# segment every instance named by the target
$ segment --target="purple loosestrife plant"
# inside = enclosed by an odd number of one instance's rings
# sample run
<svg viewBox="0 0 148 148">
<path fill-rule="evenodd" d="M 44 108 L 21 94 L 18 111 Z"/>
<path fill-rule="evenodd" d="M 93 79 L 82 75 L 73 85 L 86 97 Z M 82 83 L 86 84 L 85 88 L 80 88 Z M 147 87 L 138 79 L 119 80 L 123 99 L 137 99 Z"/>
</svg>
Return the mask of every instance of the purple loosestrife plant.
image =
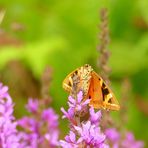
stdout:
<svg viewBox="0 0 148 148">
<path fill-rule="evenodd" d="M 21 131 L 22 139 L 20 140 L 24 141 L 23 145 L 22 146 L 23 148 L 28 147 L 32 148 L 45 147 L 43 148 L 51 147 L 53 148 L 58 146 L 58 139 L 59 135 L 58 124 L 58 117 L 55 113 L 52 108 L 42 109 L 41 110 L 40 102 L 36 99 L 29 99 L 28 103 L 26 106 L 27 110 L 32 114 L 30 116 L 26 116 L 19 120 L 18 124 L 25 130 L 22 133 Z"/>
<path fill-rule="evenodd" d="M 20 137 L 16 128 L 17 124 L 17 123 L 13 115 L 13 109 L 14 105 L 10 96 L 8 92 L 8 88 L 7 86 L 3 86 L 0 82 L 0 147 L 3 148 L 19 148 L 20 146 L 20 142 L 19 144 L 20 138 Z"/>
<path fill-rule="evenodd" d="M 111 147 L 116 148 L 143 148 L 144 146 L 144 145 L 143 141 L 136 141 L 134 137 L 133 133 L 129 132 L 125 132 L 122 134 L 114 128 L 108 128 L 110 129 L 106 129 L 105 133 L 107 137 L 107 140 Z"/>
<path fill-rule="evenodd" d="M 4 86 L 0 83 L 0 148 L 35 148 L 42 147 L 46 148 L 49 147 L 53 147 L 53 148 L 58 146 L 58 138 L 59 134 L 58 125 L 58 117 L 55 113 L 52 108 L 49 108 L 45 109 L 45 108 L 41 109 L 40 102 L 36 99 L 29 99 L 28 103 L 26 106 L 27 110 L 29 111 L 31 115 L 22 117 L 20 120 L 16 121 L 14 116 L 13 115 L 13 109 L 14 105 L 10 96 L 8 92 L 8 87 Z M 23 130 L 19 131 L 15 128 L 19 125 Z"/>
<path fill-rule="evenodd" d="M 88 108 L 89 99 L 88 99 L 84 101 L 82 100 L 83 96 L 82 92 L 80 91 L 78 94 L 76 99 L 72 98 L 74 97 L 69 96 L 68 102 L 69 108 L 66 112 L 64 108 L 60 108 L 63 113 L 63 118 L 67 118 L 69 120 L 70 124 L 70 130 L 68 135 L 66 137 L 65 135 L 65 140 L 60 140 L 60 145 L 64 148 L 76 148 L 83 147 L 92 148 L 90 147 L 97 148 L 106 148 L 110 147 L 106 144 L 105 143 L 106 136 L 101 131 L 99 125 L 101 118 L 101 111 L 95 112 L 93 108 Z M 87 120 L 84 118 L 87 117 Z"/>
<path fill-rule="evenodd" d="M 143 141 L 136 141 L 133 134 L 134 133 L 128 132 L 125 134 L 125 136 L 121 144 L 121 146 L 125 148 L 130 148 L 128 147 L 133 148 L 143 148 L 144 146 L 144 145 Z"/>
<path fill-rule="evenodd" d="M 100 124 L 101 118 L 102 116 L 101 111 L 94 112 L 96 111 L 91 107 L 88 107 L 89 101 L 89 99 L 85 100 L 86 101 L 82 100 L 83 96 L 82 92 L 79 92 L 75 100 L 73 97 L 69 96 L 68 101 L 68 105 L 69 107 L 67 112 L 62 106 L 61 111 L 62 111 L 64 115 L 63 114 L 62 118 L 67 118 L 70 124 L 70 130 L 68 135 L 66 135 L 64 140 L 60 140 L 60 146 L 64 148 L 110 148 L 108 147 L 115 148 L 143 148 L 145 144 L 141 141 L 136 141 L 132 133 L 127 133 L 123 136 L 120 132 L 115 129 L 117 128 L 110 128 L 106 129 L 104 133 L 101 131 Z"/>
<path fill-rule="evenodd" d="M 130 132 L 125 132 L 125 131 L 121 133 L 114 128 L 106 129 L 104 133 L 102 132 L 100 127 L 100 123 L 102 116 L 101 111 L 96 112 L 92 107 L 88 107 L 89 99 L 83 101 L 83 95 L 80 91 L 75 99 L 70 96 L 68 102 L 69 108 L 67 112 L 63 107 L 61 110 L 64 113 L 63 118 L 67 118 L 70 123 L 70 130 L 68 135 L 66 135 L 64 140 L 58 141 L 59 134 L 58 125 L 58 117 L 52 108 L 46 108 L 39 100 L 35 99 L 29 99 L 28 104 L 25 106 L 30 114 L 31 115 L 22 117 L 20 120 L 16 121 L 13 115 L 13 109 L 14 105 L 10 96 L 8 92 L 8 87 L 4 86 L 0 82 L 0 148 L 47 148 L 52 147 L 50 148 L 55 148 L 60 146 L 64 148 L 110 148 L 108 147 L 117 148 L 143 148 L 145 144 L 141 141 L 136 141 L 133 134 Z M 19 125 L 22 129 L 19 131 L 15 128 Z"/>
</svg>

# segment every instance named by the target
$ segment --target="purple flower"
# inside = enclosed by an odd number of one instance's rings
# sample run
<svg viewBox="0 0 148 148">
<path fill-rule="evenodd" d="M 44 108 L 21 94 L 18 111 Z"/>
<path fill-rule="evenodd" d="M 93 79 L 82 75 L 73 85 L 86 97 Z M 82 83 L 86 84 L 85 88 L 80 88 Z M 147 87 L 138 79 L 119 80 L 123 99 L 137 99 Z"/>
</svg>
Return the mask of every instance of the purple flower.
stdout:
<svg viewBox="0 0 148 148">
<path fill-rule="evenodd" d="M 76 136 L 74 132 L 72 131 L 70 131 L 69 135 L 65 137 L 65 140 L 70 143 L 76 143 Z"/>
<path fill-rule="evenodd" d="M 101 132 L 99 127 L 92 124 L 90 123 L 92 122 L 88 121 L 84 124 L 85 123 L 82 123 L 82 127 L 76 126 L 75 127 L 75 128 L 80 135 L 79 141 L 82 141 L 86 143 L 86 145 L 92 146 L 97 148 L 102 147 L 107 147 L 106 143 L 105 145 L 104 143 L 106 136 L 102 133 Z"/>
<path fill-rule="evenodd" d="M 27 117 L 28 116 L 24 117 L 18 121 L 19 126 L 20 126 L 25 129 L 31 132 L 33 132 L 38 133 L 39 131 L 39 129 L 41 125 L 41 123 L 40 123 L 33 118 Z"/>
<path fill-rule="evenodd" d="M 105 133 L 107 137 L 108 141 L 113 148 L 120 148 L 118 147 L 127 148 L 142 148 L 144 147 L 144 143 L 141 141 L 137 141 L 134 139 L 134 135 L 130 132 L 129 132 L 122 136 L 120 135 L 119 131 L 118 131 L 114 128 L 110 128 L 106 130 Z"/>
<path fill-rule="evenodd" d="M 48 126 L 48 128 L 53 129 L 53 128 L 57 128 L 58 124 L 58 114 L 57 116 L 52 108 L 48 108 L 48 109 L 43 110 L 42 115 L 42 117 L 41 117 L 43 121 L 47 122 Z"/>
<path fill-rule="evenodd" d="M 37 112 L 39 104 L 38 100 L 36 99 L 32 99 L 31 97 L 28 101 L 28 104 L 26 105 L 26 109 L 30 112 L 34 113 Z"/>
<path fill-rule="evenodd" d="M 82 91 L 80 91 L 77 96 L 77 99 L 72 98 L 74 97 L 69 96 L 68 101 L 69 99 L 68 104 L 70 108 L 74 108 L 75 110 L 75 112 L 80 111 L 82 111 L 90 101 L 91 100 L 87 99 L 84 101 L 82 101 L 83 97 L 83 95 Z"/>
<path fill-rule="evenodd" d="M 66 112 L 64 108 L 62 106 L 61 111 L 62 111 L 64 115 L 62 117 L 63 119 L 66 118 L 72 123 L 75 125 L 76 125 L 76 122 L 74 116 L 75 115 L 74 108 L 69 108 L 67 112 Z"/>
<path fill-rule="evenodd" d="M 99 123 L 101 119 L 102 115 L 100 110 L 97 112 L 95 112 L 93 107 L 92 106 L 89 110 L 90 115 L 90 119 L 91 123 L 97 125 L 95 126 L 99 125 Z"/>
<path fill-rule="evenodd" d="M 68 134 L 65 138 L 65 142 L 64 140 L 60 140 L 60 145 L 65 148 L 78 148 L 78 142 L 77 142 L 75 133 L 72 131 L 70 131 L 69 136 Z"/>
<path fill-rule="evenodd" d="M 8 92 L 6 91 L 8 91 L 8 87 L 7 86 L 3 86 L 1 82 L 0 85 L 0 102 L 4 102 L 4 100 L 3 99 L 8 96 Z M 10 100 L 11 100 L 11 99 L 10 98 Z"/>
<path fill-rule="evenodd" d="M 47 142 L 48 143 L 48 147 L 53 147 L 53 148 L 59 145 L 58 139 L 59 137 L 59 131 L 55 129 L 54 130 L 51 134 L 51 132 L 48 132 L 44 134 L 44 138 Z"/>
<path fill-rule="evenodd" d="M 59 131 L 58 128 L 58 116 L 57 116 L 52 108 L 47 109 L 43 110 L 41 118 L 42 119 L 44 123 L 43 125 L 47 125 L 46 128 L 46 132 L 44 133 L 44 137 L 47 142 L 48 140 L 48 142 L 51 148 L 52 147 L 57 146 L 58 144 Z"/>
<path fill-rule="evenodd" d="M 113 148 L 119 148 L 119 145 L 120 141 L 119 143 L 120 139 L 120 135 L 118 131 L 114 128 L 110 128 L 105 130 L 106 137 L 110 144 Z"/>
<path fill-rule="evenodd" d="M 128 134 L 127 132 L 124 140 L 123 140 L 121 144 L 123 148 L 143 148 L 144 147 L 144 143 L 141 141 L 137 141 L 134 139 L 134 135 L 130 132 L 128 132 Z"/>
<path fill-rule="evenodd" d="M 62 118 L 67 118 L 72 124 L 76 125 L 75 116 L 77 115 L 81 115 L 79 114 L 85 113 L 83 114 L 87 113 L 86 108 L 87 110 L 87 105 L 88 105 L 90 101 L 91 100 L 87 99 L 85 101 L 81 100 L 83 99 L 83 95 L 81 90 L 78 94 L 76 99 L 72 98 L 74 97 L 69 96 L 68 101 L 69 108 L 67 112 L 66 112 L 64 108 L 62 106 L 61 111 L 62 111 L 64 115 L 63 114 Z"/>
<path fill-rule="evenodd" d="M 20 145 L 19 140 L 20 140 L 18 134 L 18 132 L 16 128 L 17 124 L 13 115 L 13 106 L 14 106 L 12 102 L 12 100 L 10 96 L 7 91 L 8 91 L 8 87 L 4 86 L 0 83 L 0 147 L 7 148 L 11 147 L 14 148 L 19 148 Z"/>
<path fill-rule="evenodd" d="M 106 129 L 105 133 L 108 139 L 113 143 L 117 143 L 120 139 L 120 135 L 118 131 L 114 128 L 108 128 L 110 129 Z"/>
<path fill-rule="evenodd" d="M 78 148 L 80 147 L 76 144 L 70 143 L 63 140 L 60 140 L 60 146 L 64 148 Z"/>
<path fill-rule="evenodd" d="M 70 127 L 69 135 L 65 136 L 65 140 L 60 140 L 60 144 L 63 148 L 67 147 L 68 148 L 75 148 L 84 147 L 91 148 L 89 147 L 98 148 L 108 148 L 108 146 L 109 145 L 105 144 L 105 140 L 106 136 L 100 131 L 100 127 L 98 127 L 101 117 L 101 111 L 95 112 L 93 108 L 88 109 L 88 105 L 90 101 L 89 99 L 83 100 L 83 96 L 82 92 L 79 92 L 75 100 L 71 95 L 68 99 L 68 103 L 69 107 L 68 111 L 66 112 L 64 108 L 60 108 L 63 113 L 63 118 L 67 118 L 69 121 L 71 126 Z M 90 115 L 89 117 L 87 116 Z"/>
<path fill-rule="evenodd" d="M 20 135 L 20 139 L 24 142 L 22 143 L 21 143 L 20 147 L 23 148 L 38 148 L 39 144 L 39 139 L 38 134 L 34 133 L 30 133 L 30 134 L 24 132 L 20 132 L 19 135 Z"/>
<path fill-rule="evenodd" d="M 31 148 L 44 147 L 54 147 L 58 146 L 59 142 L 58 141 L 59 134 L 58 123 L 58 116 L 57 116 L 52 108 L 45 109 L 41 109 L 41 105 L 39 101 L 38 103 L 38 100 L 34 100 L 30 99 L 28 104 L 27 107 L 28 109 L 31 114 L 32 115 L 24 117 L 18 121 L 19 125 L 20 126 L 25 130 L 21 132 L 21 140 L 25 142 L 24 143 L 21 147 L 23 148 L 27 147 Z"/>
</svg>

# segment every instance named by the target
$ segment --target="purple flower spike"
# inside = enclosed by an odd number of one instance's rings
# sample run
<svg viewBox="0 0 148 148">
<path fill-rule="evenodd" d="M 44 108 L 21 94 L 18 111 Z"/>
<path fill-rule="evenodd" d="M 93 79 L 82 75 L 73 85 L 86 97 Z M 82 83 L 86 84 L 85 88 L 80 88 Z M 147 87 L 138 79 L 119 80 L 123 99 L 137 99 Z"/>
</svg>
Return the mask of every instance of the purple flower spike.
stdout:
<svg viewBox="0 0 148 148">
<path fill-rule="evenodd" d="M 29 147 L 27 148 L 31 148 L 46 147 L 44 148 L 50 147 L 54 148 L 58 146 L 59 144 L 58 139 L 59 135 L 58 122 L 58 116 L 54 111 L 52 108 L 49 108 L 42 110 L 40 102 L 37 100 L 30 99 L 28 104 L 27 107 L 28 111 L 32 114 L 29 116 L 23 117 L 23 118 L 19 120 L 19 124 L 24 130 L 25 131 L 21 132 L 21 140 L 24 141 L 24 144 L 20 146 L 23 148 Z"/>
<path fill-rule="evenodd" d="M 28 101 L 28 105 L 27 103 L 26 108 L 29 112 L 36 113 L 38 109 L 39 103 L 37 99 L 33 99 L 31 97 Z"/>
<path fill-rule="evenodd" d="M 78 93 L 78 94 L 76 99 L 72 98 L 74 97 L 69 96 L 68 101 L 69 108 L 68 111 L 65 111 L 65 110 L 62 106 L 61 111 L 62 111 L 64 115 L 63 114 L 62 118 L 67 118 L 73 125 L 77 125 L 75 118 L 76 113 L 78 116 L 78 114 L 85 113 L 85 110 L 87 106 L 90 101 L 91 100 L 86 99 L 88 100 L 83 101 L 82 98 L 83 100 L 83 95 L 81 91 Z"/>
<path fill-rule="evenodd" d="M 141 141 L 137 141 L 134 139 L 134 135 L 130 132 L 129 131 L 126 135 L 125 139 L 123 140 L 121 145 L 122 145 L 123 148 L 143 148 L 144 147 L 144 143 Z"/>
<path fill-rule="evenodd" d="M 20 146 L 20 142 L 19 144 L 20 139 L 18 135 L 18 132 L 16 128 L 17 124 L 13 115 L 13 106 L 14 106 L 12 102 L 12 100 L 7 91 L 8 91 L 8 87 L 4 86 L 0 83 L 0 147 L 7 148 L 11 148 L 9 147 L 15 148 L 19 148 Z"/>
<path fill-rule="evenodd" d="M 69 135 L 65 136 L 65 140 L 60 140 L 60 145 L 64 148 L 76 148 L 83 147 L 92 148 L 90 147 L 97 148 L 108 148 L 108 146 L 109 145 L 105 144 L 105 140 L 106 136 L 100 131 L 100 127 L 98 126 L 101 118 L 101 111 L 95 112 L 93 108 L 88 109 L 87 105 L 88 105 L 90 101 L 89 99 L 83 100 L 83 95 L 81 91 L 80 91 L 75 100 L 73 97 L 69 96 L 68 102 L 69 108 L 67 112 L 62 107 L 61 110 L 64 114 L 63 118 L 67 118 L 69 120 L 70 124 L 70 130 Z M 89 115 L 90 115 L 90 117 L 86 117 Z"/>
<path fill-rule="evenodd" d="M 90 101 L 90 99 L 83 100 L 83 95 L 81 91 L 76 95 L 78 96 L 73 97 L 69 96 L 68 101 L 68 105 L 69 107 L 67 112 L 64 108 L 61 108 L 61 112 L 62 111 L 64 115 L 63 114 L 62 118 L 66 118 L 69 120 L 70 126 L 69 135 L 65 136 L 65 140 L 60 140 L 59 145 L 64 148 L 78 148 L 82 147 L 89 148 L 110 148 L 108 147 L 117 148 L 143 148 L 143 143 L 140 141 L 135 141 L 133 137 L 133 135 L 127 134 L 126 139 L 122 139 L 122 136 L 120 136 L 121 132 L 120 134 L 115 128 L 112 128 L 105 130 L 105 134 L 101 132 L 100 127 L 100 123 L 102 116 L 101 112 L 100 110 L 96 112 L 95 111 L 93 107 L 88 108 L 88 105 Z"/>
</svg>

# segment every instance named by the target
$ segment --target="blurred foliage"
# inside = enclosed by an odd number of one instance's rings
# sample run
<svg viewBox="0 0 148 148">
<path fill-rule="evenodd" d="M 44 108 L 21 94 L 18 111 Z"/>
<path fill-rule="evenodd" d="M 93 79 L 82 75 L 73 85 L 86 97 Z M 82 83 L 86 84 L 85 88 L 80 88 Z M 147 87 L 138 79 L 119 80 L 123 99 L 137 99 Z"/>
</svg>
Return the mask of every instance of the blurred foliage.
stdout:
<svg viewBox="0 0 148 148">
<path fill-rule="evenodd" d="M 98 44 L 99 44 L 98 37 L 99 30 L 98 25 L 100 21 L 99 18 L 99 14 L 100 8 L 105 7 L 109 9 L 110 36 L 111 40 L 110 47 L 111 54 L 110 59 L 110 67 L 112 68 L 111 81 L 117 98 L 122 98 L 121 93 L 121 83 L 125 76 L 129 78 L 132 88 L 127 101 L 127 109 L 126 113 L 128 116 L 128 121 L 126 125 L 129 129 L 135 132 L 137 138 L 141 138 L 148 142 L 148 132 L 146 134 L 148 121 L 148 111 L 140 109 L 144 107 L 139 107 L 137 102 L 144 101 L 144 104 L 148 103 L 148 76 L 148 8 L 147 10 L 148 0 L 137 1 L 133 0 L 88 0 L 74 1 L 62 0 L 64 1 L 56 0 L 15 0 L 11 1 L 5 0 L 0 0 L 0 12 L 5 9 L 5 14 L 0 26 L 0 68 L 2 79 L 5 75 L 5 84 L 8 84 L 8 79 L 5 72 L 9 69 L 8 62 L 15 60 L 20 62 L 25 66 L 26 70 L 30 71 L 36 82 L 36 86 L 39 85 L 41 76 L 46 66 L 49 65 L 53 70 L 53 78 L 51 86 L 50 93 L 53 99 L 52 104 L 57 111 L 60 112 L 60 106 L 66 106 L 67 95 L 61 87 L 62 81 L 68 73 L 87 62 L 94 67 L 96 67 L 96 60 L 98 56 L 98 53 L 96 49 Z M 24 98 L 18 98 L 14 95 L 16 102 L 16 109 L 19 117 L 25 111 L 19 112 L 24 104 Z M 8 71 L 9 75 L 12 82 L 17 74 L 12 75 L 12 71 Z M 28 83 L 29 79 L 26 83 L 28 90 L 31 83 Z M 10 90 L 11 90 L 17 87 L 10 86 Z M 24 79 L 23 73 L 22 75 L 22 79 Z M 19 90 L 20 89 L 16 89 L 15 92 Z"/>
</svg>

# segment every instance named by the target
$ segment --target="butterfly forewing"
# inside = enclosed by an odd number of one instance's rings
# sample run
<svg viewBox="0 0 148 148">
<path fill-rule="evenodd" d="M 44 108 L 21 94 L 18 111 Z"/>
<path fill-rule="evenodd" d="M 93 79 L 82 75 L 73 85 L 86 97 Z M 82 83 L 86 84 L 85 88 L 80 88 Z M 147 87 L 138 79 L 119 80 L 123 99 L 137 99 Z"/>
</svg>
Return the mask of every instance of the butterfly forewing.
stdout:
<svg viewBox="0 0 148 148">
<path fill-rule="evenodd" d="M 72 72 L 67 76 L 66 77 L 64 80 L 62 85 L 65 90 L 70 93 L 72 90 L 73 82 L 72 78 L 73 78 L 74 73 L 77 73 L 78 69 L 77 69 Z"/>
<path fill-rule="evenodd" d="M 91 105 L 95 108 L 99 109 L 100 108 L 108 109 L 113 110 L 119 110 L 120 108 L 119 104 L 110 88 L 106 85 L 102 78 L 96 73 L 93 70 L 92 75 L 91 82 L 88 94 L 89 96 L 93 96 L 89 99 L 91 99 L 90 104 Z"/>
<path fill-rule="evenodd" d="M 103 104 L 103 96 L 101 87 L 100 82 L 98 78 L 95 74 L 96 73 L 92 72 L 91 75 L 92 76 L 90 81 L 90 85 L 88 93 L 88 97 L 90 100 L 90 105 L 97 109 L 101 108 Z"/>
</svg>

